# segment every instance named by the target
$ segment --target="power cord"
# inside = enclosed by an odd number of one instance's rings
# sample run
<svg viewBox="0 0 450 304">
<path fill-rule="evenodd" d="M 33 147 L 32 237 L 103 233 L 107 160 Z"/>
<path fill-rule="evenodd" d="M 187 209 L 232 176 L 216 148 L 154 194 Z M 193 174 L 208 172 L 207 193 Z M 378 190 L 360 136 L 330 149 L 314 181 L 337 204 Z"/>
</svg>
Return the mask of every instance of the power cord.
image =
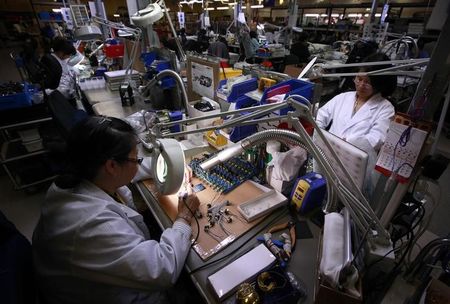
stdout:
<svg viewBox="0 0 450 304">
<path fill-rule="evenodd" d="M 195 220 L 196 222 L 197 230 L 197 234 L 191 246 L 192 246 L 197 243 L 198 238 L 200 233 L 200 227 L 199 222 L 195 214 L 191 209 L 186 202 L 186 197 L 183 197 L 181 198 L 183 202 Z"/>
<path fill-rule="evenodd" d="M 226 259 L 233 255 L 238 251 L 244 246 L 247 245 L 247 242 L 243 242 L 241 245 L 228 254 L 222 257 L 205 264 L 194 269 L 187 274 L 191 275 L 214 264 Z M 282 212 L 268 223 L 260 230 L 254 235 L 258 235 L 261 231 L 265 230 L 274 223 L 276 222 L 286 215 L 286 213 Z M 253 249 L 252 247 L 250 250 Z"/>
</svg>

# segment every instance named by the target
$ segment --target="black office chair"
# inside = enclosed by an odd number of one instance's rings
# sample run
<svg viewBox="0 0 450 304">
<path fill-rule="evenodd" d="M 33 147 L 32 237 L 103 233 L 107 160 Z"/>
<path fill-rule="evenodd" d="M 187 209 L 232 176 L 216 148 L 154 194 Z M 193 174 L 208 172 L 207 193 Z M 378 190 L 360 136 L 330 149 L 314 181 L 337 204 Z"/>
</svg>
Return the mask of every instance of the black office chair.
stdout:
<svg viewBox="0 0 450 304">
<path fill-rule="evenodd" d="M 63 94 L 56 90 L 56 91 L 51 92 L 47 99 L 47 104 L 49 108 L 54 121 L 57 127 L 63 138 L 67 138 L 69 134 L 72 127 L 79 121 L 80 121 L 89 115 L 83 110 L 75 109 L 68 100 Z"/>
<path fill-rule="evenodd" d="M 18 231 L 14 224 L 7 219 L 0 210 L 0 294 L 1 302 L 7 304 L 19 304 L 36 303 L 36 291 L 34 277 L 32 258 L 32 251 L 30 242 Z"/>
</svg>

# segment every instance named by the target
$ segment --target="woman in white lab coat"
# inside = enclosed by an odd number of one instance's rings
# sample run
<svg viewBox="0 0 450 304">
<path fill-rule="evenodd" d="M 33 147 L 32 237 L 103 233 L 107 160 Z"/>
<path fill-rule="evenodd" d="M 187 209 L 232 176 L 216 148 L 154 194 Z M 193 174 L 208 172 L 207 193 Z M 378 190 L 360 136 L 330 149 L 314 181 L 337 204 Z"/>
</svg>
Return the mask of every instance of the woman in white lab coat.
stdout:
<svg viewBox="0 0 450 304">
<path fill-rule="evenodd" d="M 175 283 L 181 272 L 190 247 L 192 211 L 197 209 L 199 202 L 195 195 L 191 195 L 178 206 L 178 216 L 172 227 L 163 231 L 159 242 L 150 238 L 149 232 L 140 214 L 135 211 L 130 190 L 126 186 L 138 172 L 141 176 L 145 176 L 151 160 L 137 157 L 137 139 L 131 126 L 119 119 L 102 117 L 91 117 L 75 126 L 68 139 L 68 166 L 67 173 L 58 177 L 48 190 L 45 202 L 42 207 L 41 216 L 33 236 L 33 254 L 39 289 L 45 303 L 167 303 L 167 289 Z"/>
<path fill-rule="evenodd" d="M 51 55 L 56 58 L 60 65 L 61 65 L 62 73 L 57 90 L 61 92 L 69 101 L 75 98 L 75 73 L 68 64 L 70 57 L 76 55 L 76 50 L 71 42 L 61 37 L 56 37 L 52 42 L 52 51 Z"/>
<path fill-rule="evenodd" d="M 319 109 L 316 120 L 318 126 L 341 138 L 365 151 L 369 155 L 363 192 L 369 199 L 377 182 L 379 175 L 375 173 L 373 169 L 375 165 L 378 152 L 385 140 L 390 122 L 394 118 L 395 112 L 393 105 L 386 98 L 394 92 L 397 84 L 397 79 L 395 75 L 381 76 L 356 76 L 354 80 L 356 91 L 346 92 L 336 96 Z M 366 58 L 364 62 L 383 61 L 389 60 L 388 57 L 382 54 L 375 54 Z M 390 67 L 390 65 L 380 65 L 359 69 L 363 72 Z"/>
<path fill-rule="evenodd" d="M 324 129 L 329 129 L 329 132 L 350 142 L 360 141 L 365 138 L 372 148 L 377 152 L 384 141 L 389 127 L 390 122 L 393 118 L 395 113 L 393 105 L 386 98 L 392 94 L 397 84 L 396 76 L 392 75 L 384 76 L 356 76 L 354 80 L 356 91 L 346 92 L 336 96 L 319 109 L 316 121 L 319 126 Z M 381 54 L 376 54 L 367 58 L 364 62 L 382 61 L 386 60 L 386 56 Z M 359 70 L 362 72 L 389 67 L 389 65 L 381 65 Z"/>
</svg>

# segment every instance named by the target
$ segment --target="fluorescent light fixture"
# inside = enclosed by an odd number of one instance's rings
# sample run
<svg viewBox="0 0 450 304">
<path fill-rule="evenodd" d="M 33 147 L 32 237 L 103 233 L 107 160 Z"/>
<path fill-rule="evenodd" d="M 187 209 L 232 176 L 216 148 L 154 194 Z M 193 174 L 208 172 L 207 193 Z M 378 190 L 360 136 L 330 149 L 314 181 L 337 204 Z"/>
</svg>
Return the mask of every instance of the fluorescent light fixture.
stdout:
<svg viewBox="0 0 450 304">
<path fill-rule="evenodd" d="M 61 13 L 61 9 L 55 9 L 55 8 L 51 10 L 55 13 Z"/>
<path fill-rule="evenodd" d="M 372 10 L 369 8 L 364 9 L 367 11 L 368 11 Z"/>
<path fill-rule="evenodd" d="M 328 14 L 320 14 L 321 17 L 328 17 Z"/>
<path fill-rule="evenodd" d="M 339 17 L 339 14 L 331 14 L 331 17 Z"/>
<path fill-rule="evenodd" d="M 375 16 L 376 17 L 381 17 L 381 14 L 380 13 L 376 13 Z M 365 16 L 363 17 L 368 17 L 371 15 L 367 13 L 363 15 Z M 350 18 L 350 15 L 349 16 Z"/>
<path fill-rule="evenodd" d="M 319 14 L 304 14 L 305 17 L 319 17 Z"/>
<path fill-rule="evenodd" d="M 254 8 L 264 8 L 264 5 L 260 4 L 261 5 L 252 5 L 249 7 Z"/>
<path fill-rule="evenodd" d="M 120 14 L 113 14 L 113 16 L 118 18 L 119 16 L 120 18 Z"/>
<path fill-rule="evenodd" d="M 208 11 L 212 11 L 216 9 L 213 7 L 209 7 L 205 9 Z"/>
<path fill-rule="evenodd" d="M 235 6 L 237 4 L 235 3 L 228 3 L 229 6 Z"/>
<path fill-rule="evenodd" d="M 228 7 L 218 7 L 215 9 L 220 10 L 227 10 L 231 8 L 227 6 Z"/>
<path fill-rule="evenodd" d="M 346 15 L 349 17 L 360 17 L 358 18 L 362 17 L 362 14 L 357 14 L 354 13 Z"/>
</svg>

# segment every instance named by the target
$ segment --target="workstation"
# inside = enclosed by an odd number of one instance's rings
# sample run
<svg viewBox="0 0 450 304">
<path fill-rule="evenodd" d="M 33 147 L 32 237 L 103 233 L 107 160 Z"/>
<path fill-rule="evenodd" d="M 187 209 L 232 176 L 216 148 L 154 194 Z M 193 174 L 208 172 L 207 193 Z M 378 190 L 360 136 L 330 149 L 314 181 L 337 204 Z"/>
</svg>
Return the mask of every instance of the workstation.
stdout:
<svg viewBox="0 0 450 304">
<path fill-rule="evenodd" d="M 450 5 L 445 1 L 343 1 L 342 6 L 332 1 L 137 1 L 117 1 L 56 1 L 48 16 L 39 12 L 44 4 L 32 4 L 38 26 L 53 29 L 52 38 L 23 34 L 8 56 L 21 79 L 3 84 L 4 93 L 0 100 L 1 161 L 4 179 L 18 192 L 46 193 L 28 247 L 36 277 L 32 282 L 37 303 L 87 303 L 91 302 L 146 303 L 399 303 L 446 303 L 449 299 L 449 226 L 436 224 L 448 211 L 447 177 L 449 154 L 441 146 L 448 138 Z M 17 227 L 21 219 L 8 218 Z"/>
</svg>

